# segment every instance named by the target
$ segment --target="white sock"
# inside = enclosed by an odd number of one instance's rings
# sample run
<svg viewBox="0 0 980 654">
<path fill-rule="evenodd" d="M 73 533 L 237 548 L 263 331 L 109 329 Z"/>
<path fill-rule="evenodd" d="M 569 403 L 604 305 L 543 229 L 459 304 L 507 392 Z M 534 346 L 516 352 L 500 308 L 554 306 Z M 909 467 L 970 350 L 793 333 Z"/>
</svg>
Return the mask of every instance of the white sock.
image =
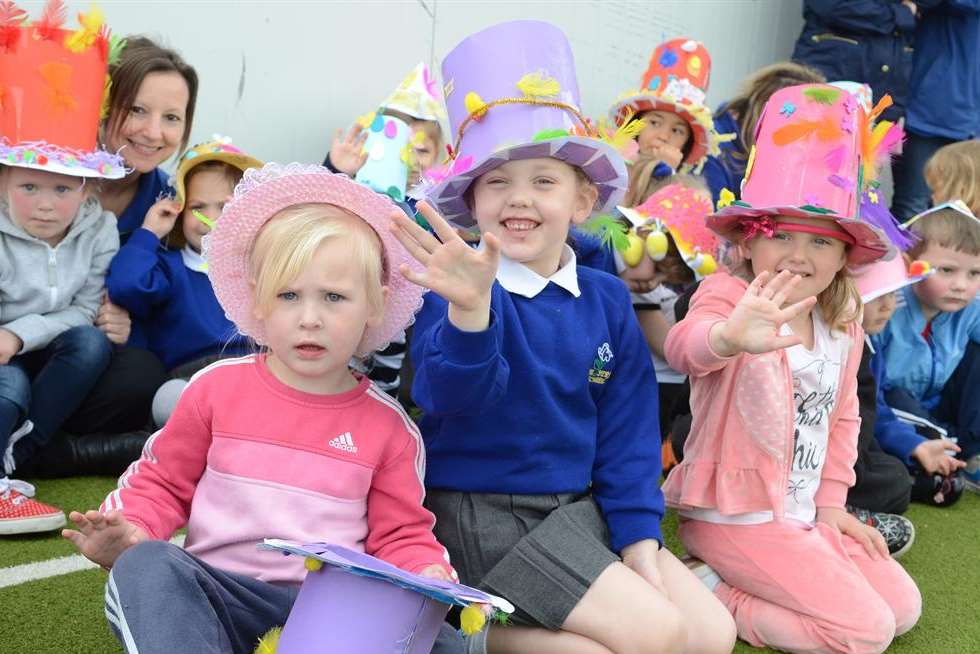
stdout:
<svg viewBox="0 0 980 654">
<path fill-rule="evenodd" d="M 487 635 L 489 628 L 489 624 L 487 627 L 475 634 L 465 637 L 466 645 L 466 654 L 487 654 Z"/>
</svg>

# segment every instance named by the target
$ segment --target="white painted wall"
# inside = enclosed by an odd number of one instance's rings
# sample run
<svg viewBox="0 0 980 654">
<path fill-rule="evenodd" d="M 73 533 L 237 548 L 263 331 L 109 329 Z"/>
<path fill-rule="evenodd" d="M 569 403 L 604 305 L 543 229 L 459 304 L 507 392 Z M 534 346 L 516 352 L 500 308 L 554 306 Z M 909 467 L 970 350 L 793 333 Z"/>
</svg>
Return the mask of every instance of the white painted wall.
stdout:
<svg viewBox="0 0 980 654">
<path fill-rule="evenodd" d="M 620 92 L 637 86 L 653 48 L 663 39 L 686 35 L 704 42 L 714 58 L 709 101 L 714 104 L 730 96 L 742 78 L 760 66 L 788 57 L 802 24 L 800 0 L 412 0 L 364 1 L 100 0 L 100 4 L 115 34 L 144 33 L 178 50 L 198 71 L 201 81 L 192 143 L 218 132 L 233 137 L 234 143 L 261 159 L 321 162 L 333 131 L 375 107 L 419 60 L 435 64 L 466 35 L 500 21 L 516 19 L 549 20 L 567 31 L 575 54 L 584 111 L 601 116 Z M 20 1 L 33 17 L 40 14 L 43 0 Z M 88 1 L 68 0 L 71 11 L 87 10 Z"/>
</svg>

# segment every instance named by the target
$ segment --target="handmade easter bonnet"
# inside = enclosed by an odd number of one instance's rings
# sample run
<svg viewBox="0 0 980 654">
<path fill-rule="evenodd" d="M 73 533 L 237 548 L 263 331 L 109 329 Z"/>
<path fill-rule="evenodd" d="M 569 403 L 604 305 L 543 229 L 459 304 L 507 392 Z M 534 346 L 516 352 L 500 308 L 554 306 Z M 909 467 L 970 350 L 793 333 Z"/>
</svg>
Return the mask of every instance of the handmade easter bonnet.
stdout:
<svg viewBox="0 0 980 654">
<path fill-rule="evenodd" d="M 580 168 L 599 190 L 595 210 L 602 213 L 615 207 L 626 189 L 627 177 L 625 162 L 614 146 L 599 138 L 599 132 L 579 111 L 580 101 L 572 51 L 564 33 L 552 24 L 536 21 L 512 21 L 489 27 L 464 39 L 443 59 L 444 90 L 453 140 L 446 165 L 426 172 L 421 192 L 445 218 L 458 227 L 469 229 L 476 225 L 465 200 L 466 191 L 476 178 L 509 161 L 550 156 Z"/>
<path fill-rule="evenodd" d="M 193 146 L 181 157 L 174 175 L 170 180 L 171 186 L 175 189 L 177 201 L 183 205 L 186 198 L 186 188 L 185 181 L 188 172 L 198 165 L 210 161 L 221 161 L 241 170 L 243 173 L 251 168 L 262 168 L 263 162 L 250 156 L 231 144 L 231 139 L 225 136 L 213 135 L 212 140 Z"/>
<path fill-rule="evenodd" d="M 667 243 L 663 232 L 669 232 L 686 265 L 693 271 L 699 280 L 717 270 L 716 255 L 719 243 L 718 237 L 706 226 L 705 216 L 712 212 L 713 208 L 710 198 L 703 192 L 677 184 L 672 184 L 658 190 L 640 205 L 632 208 L 619 207 L 619 212 L 629 220 L 635 233 L 636 228 L 645 227 L 652 229 L 643 244 L 648 255 L 656 261 L 663 259 L 667 252 Z"/>
<path fill-rule="evenodd" d="M 777 91 L 767 103 L 756 127 L 756 144 L 750 151 L 739 202 L 726 190 L 722 192 L 718 211 L 707 218 L 708 227 L 729 241 L 741 239 L 743 227 L 771 234 L 776 216 L 827 219 L 835 221 L 851 242 L 847 260 L 850 265 L 864 264 L 895 254 L 884 231 L 893 221 L 877 188 L 876 173 L 879 159 L 885 157 L 902 139 L 902 129 L 886 121 L 874 126 L 873 119 L 891 103 L 885 96 L 869 113 L 855 95 L 841 88 L 824 84 L 810 84 L 789 87 Z"/>
<path fill-rule="evenodd" d="M 695 169 L 701 165 L 707 156 L 720 154 L 719 143 L 727 139 L 718 135 L 715 129 L 710 108 L 705 103 L 710 78 L 711 58 L 703 43 L 687 38 L 676 38 L 661 44 L 653 52 L 647 69 L 642 78 L 640 88 L 622 93 L 610 111 L 610 116 L 618 126 L 634 117 L 649 111 L 663 111 L 676 114 L 687 122 L 692 132 L 692 145 L 683 163 Z"/>
<path fill-rule="evenodd" d="M 980 222 L 980 220 L 962 200 L 952 200 L 954 201 L 945 202 L 920 213 L 914 216 L 904 223 L 903 227 L 907 228 L 923 218 L 929 215 L 945 209 L 951 209 L 959 213 L 969 220 Z"/>
<path fill-rule="evenodd" d="M 108 67 L 118 56 L 125 42 L 111 35 L 100 10 L 93 6 L 89 13 L 77 15 L 81 27 L 74 31 L 63 29 L 67 11 L 61 2 L 52 1 L 47 4 L 41 18 L 30 23 L 26 12 L 12 3 L 5 3 L 0 16 L 0 164 L 41 170 L 79 177 L 117 179 L 126 175 L 125 165 L 121 156 L 103 151 L 97 144 L 99 126 L 109 89 Z"/>
<path fill-rule="evenodd" d="M 356 174 L 355 179 L 380 193 L 387 195 L 396 202 L 404 202 L 409 171 L 414 161 L 412 132 L 408 124 L 398 118 L 384 115 L 380 110 L 358 119 L 368 136 L 363 149 L 368 155 L 366 160 Z"/>
<path fill-rule="evenodd" d="M 256 651 L 271 654 L 311 654 L 315 652 L 345 652 L 363 654 L 429 654 L 450 606 L 465 606 L 461 619 L 464 633 L 476 633 L 492 620 L 500 620 L 515 609 L 506 600 L 454 582 L 431 579 L 407 572 L 369 555 L 326 543 L 301 544 L 278 540 L 268 539 L 259 547 L 284 554 L 305 557 L 308 572 L 282 631 L 266 635 Z"/>
<path fill-rule="evenodd" d="M 442 99 L 440 86 L 428 67 L 423 63 L 419 63 L 401 82 L 397 88 L 381 103 L 382 110 L 389 111 L 394 111 L 416 119 L 436 122 L 441 124 L 446 121 L 446 112 Z"/>
<path fill-rule="evenodd" d="M 905 259 L 900 255 L 887 260 L 881 260 L 853 270 L 852 274 L 863 303 L 868 303 L 882 296 L 919 282 L 931 276 L 935 271 L 927 261 L 916 261 L 907 266 Z"/>
<path fill-rule="evenodd" d="M 205 240 L 205 256 L 209 264 L 208 273 L 217 299 L 239 331 L 261 344 L 268 342 L 261 322 L 253 315 L 254 299 L 250 282 L 249 255 L 256 236 L 264 224 L 281 210 L 296 204 L 318 203 L 335 205 L 365 220 L 377 234 L 384 250 L 387 292 L 383 320 L 379 326 L 367 328 L 357 352 L 363 354 L 383 348 L 414 320 L 414 316 L 421 306 L 424 289 L 408 281 L 398 272 L 401 264 L 419 272 L 420 266 L 389 231 L 390 218 L 393 211 L 400 211 L 387 196 L 381 195 L 341 174 L 334 174 L 318 165 L 268 163 L 260 169 L 249 169 L 235 189 L 232 200 L 226 204 L 221 217 Z"/>
</svg>

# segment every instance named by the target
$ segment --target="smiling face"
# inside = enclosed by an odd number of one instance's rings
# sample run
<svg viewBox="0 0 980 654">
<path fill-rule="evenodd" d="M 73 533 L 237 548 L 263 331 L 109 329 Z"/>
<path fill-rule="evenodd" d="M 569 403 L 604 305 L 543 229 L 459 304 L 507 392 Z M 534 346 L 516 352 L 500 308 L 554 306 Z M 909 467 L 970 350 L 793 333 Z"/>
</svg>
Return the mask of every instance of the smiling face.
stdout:
<svg viewBox="0 0 980 654">
<path fill-rule="evenodd" d="M 646 125 L 637 139 L 640 153 L 646 155 L 654 155 L 660 146 L 669 145 L 682 151 L 692 134 L 691 128 L 687 122 L 675 113 L 663 111 L 651 111 L 643 113 L 641 117 L 646 121 Z"/>
<path fill-rule="evenodd" d="M 30 235 L 45 242 L 54 247 L 65 237 L 87 195 L 82 178 L 20 167 L 4 167 L 0 180 L 0 184 L 9 207 L 12 220 Z"/>
<path fill-rule="evenodd" d="M 913 290 L 919 302 L 926 319 L 930 320 L 941 312 L 956 312 L 966 307 L 976 296 L 980 288 L 980 256 L 971 254 L 929 242 L 923 250 L 917 254 L 917 258 L 928 262 L 936 272 L 928 278 L 914 286 Z"/>
<path fill-rule="evenodd" d="M 595 186 L 580 178 L 580 174 L 570 165 L 553 158 L 536 158 L 510 161 L 481 176 L 472 184 L 473 212 L 482 233 L 491 232 L 500 240 L 504 256 L 523 264 L 540 275 L 548 277 L 557 271 L 563 247 L 571 224 L 579 224 L 590 216 L 598 195 Z"/>
<path fill-rule="evenodd" d="M 843 268 L 846 262 L 846 247 L 844 242 L 828 235 L 794 231 L 794 227 L 818 229 L 841 232 L 834 221 L 822 219 L 778 217 L 772 239 L 760 234 L 739 245 L 740 255 L 749 262 L 754 277 L 766 270 L 773 275 L 786 270 L 801 277 L 801 281 L 795 286 L 792 293 L 787 299 L 786 304 L 791 304 L 812 296 L 817 296 L 830 286 L 838 272 Z"/>
<path fill-rule="evenodd" d="M 106 135 L 106 146 L 109 151 L 122 153 L 127 165 L 142 174 L 152 171 L 175 153 L 185 135 L 187 110 L 190 96 L 189 86 L 183 76 L 176 72 L 156 72 L 145 75 L 126 117 L 121 120 L 114 120 L 110 117 L 109 125 L 114 127 Z"/>
</svg>

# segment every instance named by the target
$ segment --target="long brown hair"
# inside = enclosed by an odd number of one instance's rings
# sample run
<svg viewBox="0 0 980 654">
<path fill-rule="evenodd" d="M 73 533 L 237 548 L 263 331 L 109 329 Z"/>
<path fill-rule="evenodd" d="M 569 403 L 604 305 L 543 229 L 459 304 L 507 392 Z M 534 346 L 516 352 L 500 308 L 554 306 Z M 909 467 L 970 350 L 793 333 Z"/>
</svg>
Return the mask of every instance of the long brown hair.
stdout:
<svg viewBox="0 0 980 654">
<path fill-rule="evenodd" d="M 143 81 L 148 74 L 175 72 L 181 75 L 187 84 L 189 94 L 185 117 L 184 132 L 178 154 L 186 149 L 191 134 L 198 87 L 198 77 L 194 68 L 185 62 L 177 52 L 161 47 L 149 38 L 142 36 L 131 36 L 126 38 L 126 44 L 118 60 L 109 70 L 111 82 L 108 117 L 105 127 L 107 132 L 113 132 L 122 127 L 128 116 Z"/>
<path fill-rule="evenodd" d="M 775 63 L 758 70 L 744 80 L 737 95 L 725 105 L 725 110 L 732 113 L 739 126 L 739 136 L 745 149 L 744 153 L 739 153 L 739 158 L 747 158 L 747 154 L 755 143 L 755 127 L 769 98 L 780 89 L 800 84 L 825 83 L 826 79 L 823 74 L 812 68 L 792 62 L 785 61 Z"/>
</svg>

